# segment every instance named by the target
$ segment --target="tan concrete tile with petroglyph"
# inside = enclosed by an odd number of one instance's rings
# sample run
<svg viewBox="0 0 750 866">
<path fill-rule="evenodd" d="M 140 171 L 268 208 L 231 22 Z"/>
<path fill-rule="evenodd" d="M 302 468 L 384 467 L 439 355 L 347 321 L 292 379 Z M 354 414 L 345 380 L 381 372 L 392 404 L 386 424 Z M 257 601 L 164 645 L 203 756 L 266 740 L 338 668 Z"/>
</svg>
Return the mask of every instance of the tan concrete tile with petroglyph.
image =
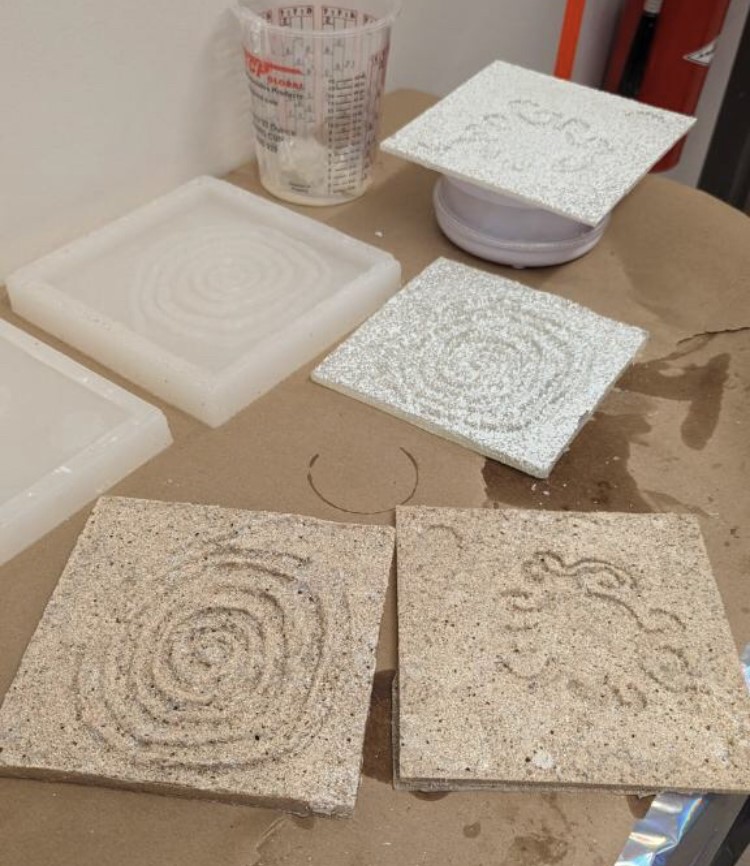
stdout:
<svg viewBox="0 0 750 866">
<path fill-rule="evenodd" d="M 353 809 L 359 782 L 363 738 L 381 616 L 393 551 L 392 528 L 330 523 L 306 517 L 130 499 L 101 499 L 81 535 L 0 710 L 0 773 L 75 781 L 242 802 L 328 814 L 348 814 Z"/>
<path fill-rule="evenodd" d="M 398 508 L 397 519 L 399 652 L 398 771 L 402 787 L 432 789 L 593 787 L 618 790 L 750 791 L 750 705 L 736 651 L 697 523 L 693 516 L 554 513 L 537 511 Z"/>
</svg>

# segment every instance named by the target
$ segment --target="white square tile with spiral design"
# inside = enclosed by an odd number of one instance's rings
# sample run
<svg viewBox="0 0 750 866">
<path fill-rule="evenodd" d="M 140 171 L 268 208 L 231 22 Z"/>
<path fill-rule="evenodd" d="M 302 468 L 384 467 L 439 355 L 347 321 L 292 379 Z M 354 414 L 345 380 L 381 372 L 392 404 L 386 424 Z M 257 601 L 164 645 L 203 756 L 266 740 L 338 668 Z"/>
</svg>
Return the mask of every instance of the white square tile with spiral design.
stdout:
<svg viewBox="0 0 750 866">
<path fill-rule="evenodd" d="M 80 537 L 0 709 L 0 774 L 83 782 L 187 796 L 198 796 L 321 814 L 346 815 L 352 811 L 358 790 L 363 741 L 381 617 L 393 551 L 393 528 L 339 524 L 298 516 L 110 497 L 100 500 Z"/>
<path fill-rule="evenodd" d="M 696 123 L 693 118 L 654 107 L 497 60 L 382 143 L 383 150 L 449 175 L 500 193 L 508 194 L 589 225 L 597 225 L 649 170 Z"/>
<path fill-rule="evenodd" d="M 691 515 L 591 513 L 402 507 L 397 510 L 399 664 L 397 766 L 400 787 L 448 790 L 477 788 L 560 789 L 587 787 L 624 791 L 750 792 L 750 703 L 740 662 L 696 518 Z"/>
<path fill-rule="evenodd" d="M 7 284 L 14 311 L 211 426 L 218 426 L 359 323 L 394 292 L 400 284 L 400 266 L 390 254 L 230 184 L 203 176 L 10 275 Z"/>
<path fill-rule="evenodd" d="M 312 374 L 314 380 L 532 475 L 545 478 L 648 336 L 643 330 L 605 318 L 573 302 L 446 259 L 439 259 L 429 266 L 322 362 Z"/>
</svg>

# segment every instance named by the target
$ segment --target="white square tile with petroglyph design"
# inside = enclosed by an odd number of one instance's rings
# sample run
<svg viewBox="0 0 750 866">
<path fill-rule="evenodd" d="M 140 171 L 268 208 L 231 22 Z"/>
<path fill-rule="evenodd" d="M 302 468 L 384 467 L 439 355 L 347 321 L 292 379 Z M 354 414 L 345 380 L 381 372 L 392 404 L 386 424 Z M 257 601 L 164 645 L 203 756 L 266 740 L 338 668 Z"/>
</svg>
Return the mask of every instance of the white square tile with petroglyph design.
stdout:
<svg viewBox="0 0 750 866">
<path fill-rule="evenodd" d="M 605 318 L 573 302 L 446 259 L 439 259 L 422 272 L 326 359 L 312 374 L 314 381 L 347 394 L 532 475 L 545 478 L 648 336 L 643 330 Z"/>
<path fill-rule="evenodd" d="M 7 561 L 76 512 L 80 508 L 170 445 L 172 440 L 164 413 L 7 322 L 0 321 L 0 564 Z"/>
<path fill-rule="evenodd" d="M 400 286 L 400 265 L 390 254 L 225 182 L 202 176 L 93 233 L 16 271 L 7 278 L 11 305 L 16 312 L 211 426 L 218 426 L 354 327 L 388 298 Z"/>
<path fill-rule="evenodd" d="M 397 510 L 399 660 L 398 773 L 402 787 L 431 789 L 546 787 L 573 788 L 584 786 L 625 791 L 750 791 L 750 703 L 740 665 L 696 519 L 691 516 L 417 508 L 402 507 Z"/>
<path fill-rule="evenodd" d="M 0 774 L 76 781 L 226 800 L 325 814 L 348 814 L 353 809 L 358 788 L 364 731 L 383 604 L 393 552 L 393 528 L 330 523 L 306 517 L 114 498 L 100 500 L 77 544 L 0 709 Z"/>
<path fill-rule="evenodd" d="M 499 193 L 505 193 L 589 225 L 597 225 L 667 151 L 693 126 L 695 119 L 499 61 L 494 62 L 381 144 L 385 151 Z"/>
</svg>

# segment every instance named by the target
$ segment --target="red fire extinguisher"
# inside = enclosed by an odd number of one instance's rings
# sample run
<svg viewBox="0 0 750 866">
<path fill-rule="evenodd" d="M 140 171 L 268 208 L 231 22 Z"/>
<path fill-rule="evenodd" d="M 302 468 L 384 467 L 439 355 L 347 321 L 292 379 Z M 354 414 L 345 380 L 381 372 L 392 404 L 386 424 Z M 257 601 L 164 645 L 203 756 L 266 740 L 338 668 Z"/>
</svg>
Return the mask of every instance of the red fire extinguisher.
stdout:
<svg viewBox="0 0 750 866">
<path fill-rule="evenodd" d="M 605 79 L 605 89 L 656 106 L 688 114 L 694 114 L 716 46 L 730 0 L 626 0 Z M 662 171 L 677 165 L 684 143 L 684 139 L 665 155 L 653 170 Z"/>
</svg>

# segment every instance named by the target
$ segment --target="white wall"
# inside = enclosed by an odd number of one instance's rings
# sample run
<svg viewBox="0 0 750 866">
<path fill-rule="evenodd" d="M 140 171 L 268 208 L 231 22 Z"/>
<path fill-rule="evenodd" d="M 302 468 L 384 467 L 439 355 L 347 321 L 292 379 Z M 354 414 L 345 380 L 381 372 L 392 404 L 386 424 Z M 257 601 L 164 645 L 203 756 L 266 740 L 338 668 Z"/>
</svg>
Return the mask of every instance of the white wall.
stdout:
<svg viewBox="0 0 750 866">
<path fill-rule="evenodd" d="M 562 19 L 564 3 L 560 0 L 456 0 L 450 3 L 439 0 L 403 0 L 403 10 L 394 30 L 389 72 L 389 88 L 411 87 L 442 96 L 495 59 L 500 58 L 551 73 L 554 64 L 556 43 Z"/>
<path fill-rule="evenodd" d="M 439 0 L 404 0 L 403 12 L 394 33 L 388 84 L 392 87 L 412 87 L 439 95 L 446 93 L 493 60 L 498 58 L 549 73 L 553 71 L 560 29 L 565 5 L 564 0 L 459 0 L 450 4 Z M 618 19 L 622 0 L 588 0 L 574 75 L 576 81 L 598 85 L 602 78 L 615 25 Z"/>
<path fill-rule="evenodd" d="M 172 187 L 197 173 L 226 171 L 251 154 L 249 107 L 228 0 L 53 0 L 0 0 L 0 277 L 14 267 Z"/>
<path fill-rule="evenodd" d="M 199 173 L 222 173 L 251 155 L 249 107 L 240 61 L 237 34 L 225 0 L 54 0 L 0 0 L 0 275 Z M 463 0 L 449 4 L 438 0 L 404 0 L 404 10 L 394 35 L 389 87 L 415 87 L 441 95 L 497 57 L 544 71 L 552 71 L 565 0 Z M 601 79 L 621 0 L 588 0 L 575 79 L 596 85 Z M 719 57 L 702 108 L 707 118 L 717 107 L 720 90 Z M 733 17 L 749 5 L 750 0 L 734 0 Z"/>
</svg>

